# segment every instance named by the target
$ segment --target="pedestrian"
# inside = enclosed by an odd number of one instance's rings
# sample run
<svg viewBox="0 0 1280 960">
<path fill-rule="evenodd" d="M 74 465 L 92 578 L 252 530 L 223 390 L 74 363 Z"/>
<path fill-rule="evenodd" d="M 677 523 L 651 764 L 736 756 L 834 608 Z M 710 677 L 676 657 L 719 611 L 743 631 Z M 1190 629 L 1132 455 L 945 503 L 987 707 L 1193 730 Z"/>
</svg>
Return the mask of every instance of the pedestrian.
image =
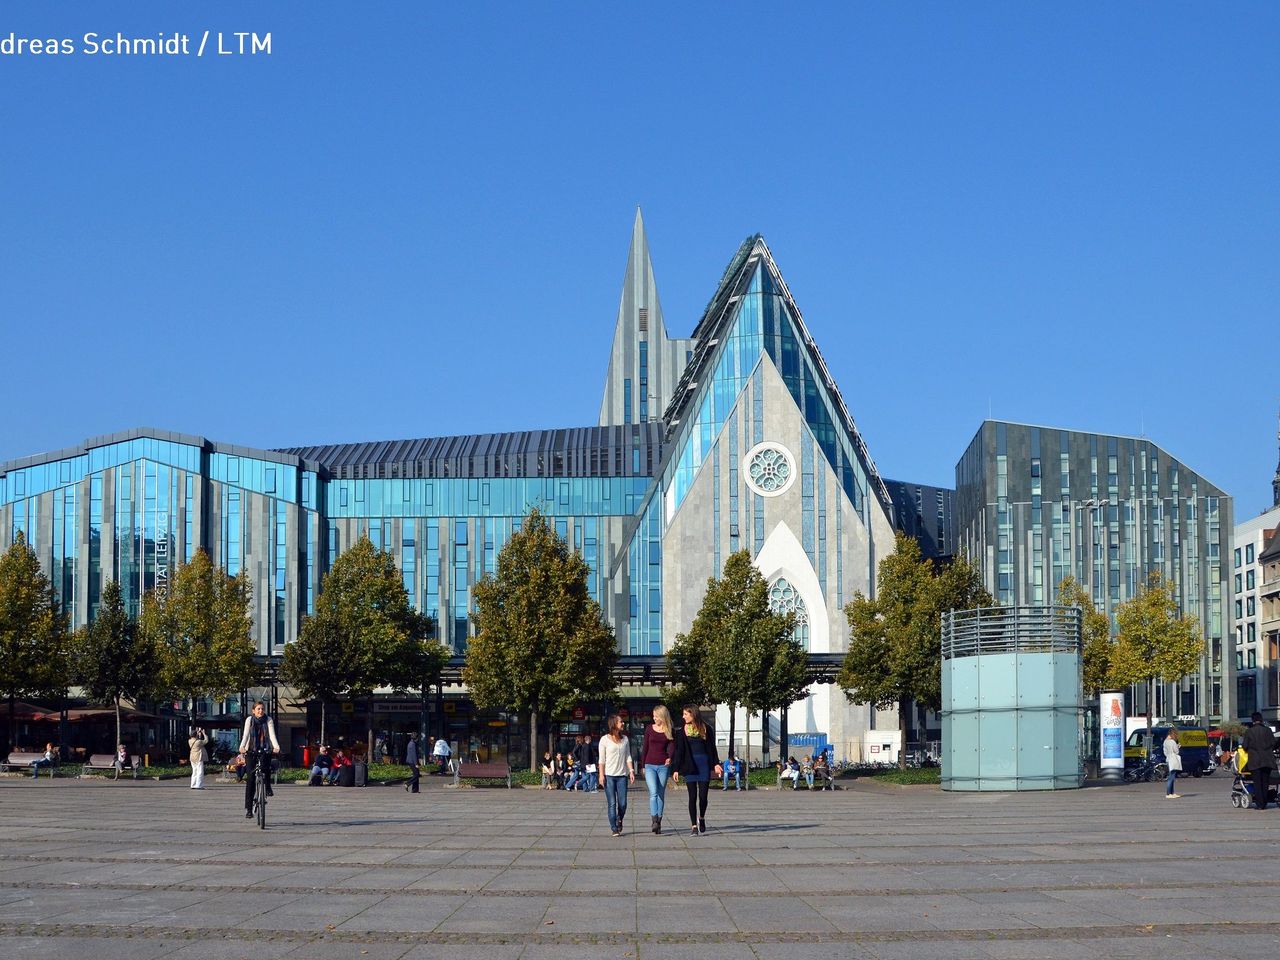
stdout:
<svg viewBox="0 0 1280 960">
<path fill-rule="evenodd" d="M 191 768 L 191 789 L 203 789 L 204 771 L 204 765 L 208 756 L 207 743 L 208 739 L 204 729 L 196 727 L 188 741 L 189 745 L 189 760 Z"/>
<path fill-rule="evenodd" d="M 239 753 L 245 757 L 247 773 L 244 799 L 247 819 L 252 819 L 254 815 L 255 792 L 258 766 L 261 765 L 266 777 L 266 792 L 269 797 L 273 795 L 271 781 L 273 755 L 281 752 L 273 719 L 265 713 L 265 702 L 259 699 L 245 721 Z"/>
<path fill-rule="evenodd" d="M 417 738 L 417 733 L 409 733 L 405 753 L 405 761 L 411 771 L 410 781 L 406 786 L 407 791 L 415 794 L 419 792 L 419 785 L 421 773 L 419 761 Z"/>
<path fill-rule="evenodd" d="M 675 748 L 672 760 L 672 777 L 675 782 L 684 777 L 688 793 L 691 835 L 706 834 L 705 816 L 707 807 L 709 786 L 712 769 L 718 778 L 723 772 L 714 740 L 713 730 L 705 723 L 696 707 L 688 705 L 682 709 L 683 726 L 676 731 Z"/>
<path fill-rule="evenodd" d="M 1182 768 L 1178 738 L 1178 731 L 1172 727 L 1168 732 L 1163 744 L 1163 751 L 1168 769 L 1168 773 L 1166 789 L 1166 799 L 1179 799 L 1181 795 L 1174 792 L 1175 781 Z"/>
<path fill-rule="evenodd" d="M 583 735 L 582 758 L 585 781 L 584 787 L 586 792 L 596 792 L 598 787 L 599 753 L 596 741 L 590 735 Z"/>
<path fill-rule="evenodd" d="M 645 727 L 641 760 L 649 794 L 651 818 L 651 829 L 654 834 L 661 834 L 661 824 L 664 811 L 666 786 L 671 770 L 671 762 L 674 751 L 674 735 L 672 719 L 666 706 L 658 705 L 653 710 L 651 723 Z"/>
<path fill-rule="evenodd" d="M 607 733 L 601 738 L 599 748 L 599 782 L 605 791 L 608 817 L 613 837 L 622 836 L 629 784 L 634 782 L 635 771 L 629 741 L 626 736 L 621 717 L 616 713 L 609 716 L 607 722 Z"/>
<path fill-rule="evenodd" d="M 1241 745 L 1247 754 L 1248 759 L 1245 765 L 1253 774 L 1255 809 L 1264 810 L 1269 802 L 1270 778 L 1277 765 L 1275 755 L 1276 738 L 1270 728 L 1264 722 L 1260 712 L 1254 712 L 1251 718 L 1253 723 L 1245 732 Z"/>
</svg>

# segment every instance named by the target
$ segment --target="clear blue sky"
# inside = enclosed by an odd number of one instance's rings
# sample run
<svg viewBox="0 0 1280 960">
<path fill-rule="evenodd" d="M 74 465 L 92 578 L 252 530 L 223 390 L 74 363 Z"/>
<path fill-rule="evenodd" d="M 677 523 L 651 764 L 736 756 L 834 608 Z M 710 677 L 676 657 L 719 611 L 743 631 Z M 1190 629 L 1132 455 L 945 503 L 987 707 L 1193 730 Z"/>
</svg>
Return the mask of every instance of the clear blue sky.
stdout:
<svg viewBox="0 0 1280 960">
<path fill-rule="evenodd" d="M 0 460 L 144 423 L 262 447 L 591 424 L 597 413 L 635 204 L 643 204 L 665 314 L 672 335 L 688 335 L 740 239 L 763 232 L 885 476 L 950 485 L 955 463 L 984 416 L 1148 436 L 1236 496 L 1241 519 L 1269 506 L 1280 386 L 1273 375 L 1280 285 L 1280 8 L 1274 4 L 712 4 L 348 2 L 44 2 L 8 0 L 0 14 L 0 35 L 269 29 L 275 53 L 253 59 L 0 58 L 0 410 Z"/>
</svg>

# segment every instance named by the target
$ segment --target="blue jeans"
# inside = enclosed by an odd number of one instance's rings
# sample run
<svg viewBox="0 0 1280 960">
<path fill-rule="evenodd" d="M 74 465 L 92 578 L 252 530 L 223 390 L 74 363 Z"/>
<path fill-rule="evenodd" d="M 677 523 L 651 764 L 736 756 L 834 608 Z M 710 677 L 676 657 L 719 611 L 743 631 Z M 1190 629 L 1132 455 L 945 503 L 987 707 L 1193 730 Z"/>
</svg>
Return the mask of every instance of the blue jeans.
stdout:
<svg viewBox="0 0 1280 960">
<path fill-rule="evenodd" d="M 52 766 L 51 761 L 41 759 L 31 763 L 33 771 L 33 778 L 38 778 L 38 772 L 41 767 L 48 767 Z M 52 778 L 52 771 L 50 774 L 50 778 Z"/>
<path fill-rule="evenodd" d="M 566 791 L 570 791 L 574 789 L 575 782 L 579 780 L 580 776 L 576 770 L 566 776 L 564 788 Z"/>
<path fill-rule="evenodd" d="M 727 770 L 723 776 L 723 789 L 727 790 L 731 779 L 735 780 L 735 786 L 739 791 L 741 788 L 741 774 L 736 772 L 731 775 Z"/>
<path fill-rule="evenodd" d="M 1167 783 L 1167 794 L 1171 794 L 1175 792 L 1174 787 L 1178 771 L 1170 769 L 1168 774 Z"/>
<path fill-rule="evenodd" d="M 628 791 L 628 776 L 605 776 L 605 790 L 609 822 L 612 831 L 617 832 L 621 830 L 626 811 Z"/>
<path fill-rule="evenodd" d="M 665 792 L 670 770 L 669 766 L 665 764 L 646 764 L 644 770 L 645 778 L 648 789 L 651 816 L 661 817 L 663 815 L 665 800 Z"/>
</svg>

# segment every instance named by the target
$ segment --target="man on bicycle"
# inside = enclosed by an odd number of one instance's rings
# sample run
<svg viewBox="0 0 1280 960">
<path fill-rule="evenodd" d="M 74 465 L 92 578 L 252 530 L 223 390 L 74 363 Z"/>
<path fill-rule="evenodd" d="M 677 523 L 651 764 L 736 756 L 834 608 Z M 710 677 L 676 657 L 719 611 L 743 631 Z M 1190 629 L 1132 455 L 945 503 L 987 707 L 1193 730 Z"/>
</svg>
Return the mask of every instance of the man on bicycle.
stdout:
<svg viewBox="0 0 1280 960">
<path fill-rule="evenodd" d="M 257 775 L 257 764 L 260 759 L 267 778 L 266 784 L 267 796 L 273 795 L 270 780 L 272 765 L 272 755 L 280 752 L 273 721 L 265 712 L 265 703 L 259 699 L 254 705 L 251 716 L 246 719 L 239 753 L 245 757 L 247 771 L 245 797 L 246 818 L 252 819 Z"/>
</svg>

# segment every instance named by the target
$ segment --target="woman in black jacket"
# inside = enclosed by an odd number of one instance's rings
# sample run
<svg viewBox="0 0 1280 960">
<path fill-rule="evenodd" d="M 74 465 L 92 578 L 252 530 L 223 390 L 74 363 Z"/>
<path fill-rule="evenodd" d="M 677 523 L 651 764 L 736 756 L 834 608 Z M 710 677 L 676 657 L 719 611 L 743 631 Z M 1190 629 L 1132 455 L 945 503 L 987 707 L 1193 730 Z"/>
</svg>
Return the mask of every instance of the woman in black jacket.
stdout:
<svg viewBox="0 0 1280 960">
<path fill-rule="evenodd" d="M 715 743 L 714 732 L 703 720 L 697 708 L 693 706 L 685 706 L 682 710 L 684 725 L 677 729 L 671 765 L 673 781 L 683 777 L 687 785 L 692 835 L 706 834 L 705 818 L 710 780 L 713 770 L 716 777 L 722 776 L 722 768 Z"/>
</svg>

